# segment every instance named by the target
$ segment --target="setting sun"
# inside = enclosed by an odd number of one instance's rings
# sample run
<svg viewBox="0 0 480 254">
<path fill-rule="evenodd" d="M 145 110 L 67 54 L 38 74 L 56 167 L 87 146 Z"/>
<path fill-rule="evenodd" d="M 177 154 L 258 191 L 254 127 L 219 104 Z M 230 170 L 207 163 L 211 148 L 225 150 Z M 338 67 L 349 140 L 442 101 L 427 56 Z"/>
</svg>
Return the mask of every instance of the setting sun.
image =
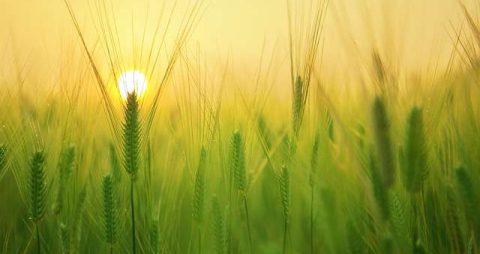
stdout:
<svg viewBox="0 0 480 254">
<path fill-rule="evenodd" d="M 127 98 L 128 94 L 135 92 L 137 96 L 141 97 L 145 92 L 147 88 L 147 81 L 144 74 L 142 72 L 135 70 L 131 70 L 122 73 L 118 80 L 118 85 L 120 93 L 123 99 Z"/>
</svg>

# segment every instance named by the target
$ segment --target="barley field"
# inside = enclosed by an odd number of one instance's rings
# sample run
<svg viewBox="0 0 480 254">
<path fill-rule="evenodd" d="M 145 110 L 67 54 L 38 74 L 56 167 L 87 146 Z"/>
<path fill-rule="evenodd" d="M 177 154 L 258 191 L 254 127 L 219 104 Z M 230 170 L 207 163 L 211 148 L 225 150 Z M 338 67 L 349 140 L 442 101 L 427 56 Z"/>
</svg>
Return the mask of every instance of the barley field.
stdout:
<svg viewBox="0 0 480 254">
<path fill-rule="evenodd" d="M 0 253 L 291 253 L 480 253 L 480 3 L 475 0 L 263 0 L 86 0 L 0 1 Z"/>
</svg>

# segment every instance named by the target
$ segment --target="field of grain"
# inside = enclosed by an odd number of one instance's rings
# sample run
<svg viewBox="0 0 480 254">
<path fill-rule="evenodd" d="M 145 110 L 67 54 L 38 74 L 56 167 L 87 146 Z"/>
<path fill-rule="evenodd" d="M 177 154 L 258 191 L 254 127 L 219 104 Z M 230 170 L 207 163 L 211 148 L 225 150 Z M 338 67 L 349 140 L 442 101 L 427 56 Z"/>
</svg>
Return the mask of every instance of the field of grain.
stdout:
<svg viewBox="0 0 480 254">
<path fill-rule="evenodd" d="M 0 253 L 323 253 L 480 253 L 480 5 L 475 1 L 439 0 L 367 0 L 287 0 L 281 1 L 197 0 L 88 0 L 4 1 L 0 2 L 0 67 Z"/>
</svg>

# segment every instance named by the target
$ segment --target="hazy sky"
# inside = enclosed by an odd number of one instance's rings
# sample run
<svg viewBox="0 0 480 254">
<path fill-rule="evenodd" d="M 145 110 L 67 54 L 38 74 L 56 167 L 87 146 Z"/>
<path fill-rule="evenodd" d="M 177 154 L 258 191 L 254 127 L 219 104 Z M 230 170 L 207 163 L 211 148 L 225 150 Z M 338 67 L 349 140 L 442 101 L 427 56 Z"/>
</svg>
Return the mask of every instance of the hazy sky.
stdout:
<svg viewBox="0 0 480 254">
<path fill-rule="evenodd" d="M 424 66 L 432 63 L 434 58 L 441 58 L 448 54 L 452 43 L 447 33 L 453 33 L 452 23 L 456 29 L 462 17 L 457 0 L 330 0 L 325 23 L 324 40 L 325 44 L 323 62 L 333 68 L 349 68 L 353 62 L 361 61 L 370 55 L 373 47 L 378 48 L 381 53 L 396 59 L 406 66 Z M 263 46 L 267 55 L 277 54 L 280 59 L 287 57 L 287 21 L 286 0 L 205 0 L 201 18 L 189 42 L 189 48 L 197 48 L 210 57 L 230 57 L 241 63 L 256 63 Z M 18 65 L 26 64 L 33 73 L 58 68 L 58 60 L 68 48 L 78 44 L 78 39 L 73 32 L 73 27 L 64 4 L 62 0 L 0 0 L 0 50 L 0 59 L 4 67 L 1 73 L 5 75 L 14 63 Z M 134 39 L 139 41 L 147 11 L 149 22 L 148 31 L 154 31 L 154 17 L 158 16 L 162 1 L 148 0 L 107 0 L 116 16 L 119 28 L 127 39 L 131 34 L 133 21 Z M 98 15 L 91 7 L 96 0 L 70 0 L 91 47 L 99 37 L 97 31 L 91 27 Z M 173 16 L 178 18 L 186 13 L 192 1 L 179 0 Z M 291 0 L 293 4 L 307 6 L 310 0 Z M 167 0 L 167 15 L 171 7 L 173 1 Z M 303 13 L 300 8 L 297 14 Z"/>
</svg>

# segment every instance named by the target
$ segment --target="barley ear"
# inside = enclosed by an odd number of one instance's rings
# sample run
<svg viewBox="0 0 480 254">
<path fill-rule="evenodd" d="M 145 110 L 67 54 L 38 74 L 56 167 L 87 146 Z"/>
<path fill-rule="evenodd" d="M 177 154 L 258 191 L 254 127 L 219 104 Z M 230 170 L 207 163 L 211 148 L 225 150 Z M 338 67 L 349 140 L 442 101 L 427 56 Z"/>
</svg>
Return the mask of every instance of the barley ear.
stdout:
<svg viewBox="0 0 480 254">
<path fill-rule="evenodd" d="M 6 166 L 7 162 L 7 149 L 6 145 L 2 144 L 0 144 L 0 177 L 2 172 Z"/>
<path fill-rule="evenodd" d="M 304 103 L 303 79 L 299 76 L 298 75 L 293 86 L 292 110 L 292 125 L 295 135 L 298 135 L 300 129 L 302 118 Z"/>
<path fill-rule="evenodd" d="M 404 185 L 407 191 L 414 193 L 420 191 L 423 185 L 424 180 L 428 174 L 426 152 L 425 143 L 426 145 L 424 132 L 422 111 L 420 108 L 414 107 L 411 111 L 408 118 L 405 135 L 405 144 L 402 162 L 402 173 Z"/>
<path fill-rule="evenodd" d="M 383 220 L 387 221 L 390 215 L 387 189 L 385 187 L 381 180 L 380 171 L 377 165 L 373 155 L 370 155 L 369 161 L 370 165 L 370 176 L 372 185 L 373 193 L 375 199 L 381 215 Z"/>
<path fill-rule="evenodd" d="M 45 163 L 45 157 L 43 151 L 36 151 L 31 159 L 30 168 L 30 176 L 28 184 L 30 195 L 30 219 L 36 223 L 38 223 L 42 218 L 44 216 L 46 204 L 46 186 Z"/>
<path fill-rule="evenodd" d="M 288 168 L 284 165 L 282 165 L 280 175 L 279 181 L 280 183 L 280 192 L 283 210 L 284 214 L 285 222 L 287 224 L 289 223 L 290 207 L 290 178 Z"/>
<path fill-rule="evenodd" d="M 477 231 L 480 230 L 480 218 L 478 217 L 479 207 L 478 200 L 478 196 L 475 189 L 474 184 L 465 166 L 459 166 L 456 171 L 456 177 L 458 185 L 458 190 L 465 209 L 465 214 L 468 221 L 476 232 Z"/>
<path fill-rule="evenodd" d="M 59 172 L 59 178 L 58 185 L 57 194 L 54 206 L 54 214 L 58 214 L 62 211 L 63 207 L 65 191 L 67 182 L 72 172 L 74 167 L 75 157 L 75 145 L 70 145 L 65 149 L 63 150 L 60 159 L 58 166 Z"/>
<path fill-rule="evenodd" d="M 213 228 L 215 243 L 215 249 L 217 254 L 222 254 L 226 253 L 226 249 L 225 228 L 223 215 L 223 211 L 220 206 L 219 201 L 217 197 L 214 197 L 212 201 Z"/>
<path fill-rule="evenodd" d="M 310 185 L 313 186 L 315 181 L 316 173 L 318 167 L 319 161 L 319 156 L 320 142 L 319 133 L 317 132 L 314 139 L 314 143 L 312 149 L 310 165 L 311 166 L 310 179 Z"/>
<path fill-rule="evenodd" d="M 390 123 L 387 114 L 385 103 L 382 98 L 377 96 L 374 101 L 372 113 L 373 113 L 373 117 L 374 133 L 377 155 L 378 159 L 380 163 L 380 175 L 383 185 L 387 188 L 391 187 L 395 181 L 395 166 L 393 153 L 392 148 L 392 144 L 390 134 Z"/>
<path fill-rule="evenodd" d="M 197 168 L 194 191 L 193 204 L 193 217 L 196 222 L 199 223 L 203 220 L 204 209 L 205 183 L 205 171 L 206 155 L 207 157 L 206 151 L 204 147 L 202 147 L 200 152 L 200 156 Z"/>
<path fill-rule="evenodd" d="M 127 98 L 127 101 L 124 112 L 124 118 L 125 120 L 123 126 L 123 146 L 124 166 L 127 172 L 133 180 L 135 179 L 139 166 L 140 133 L 139 106 L 136 94 L 134 93 L 130 93 Z"/>
<path fill-rule="evenodd" d="M 242 133 L 238 130 L 233 133 L 231 140 L 231 169 L 233 173 L 234 181 L 235 188 L 240 191 L 245 192 L 247 188 L 247 178 L 245 164 L 245 152 Z"/>
<path fill-rule="evenodd" d="M 159 225 L 159 221 L 156 217 L 152 222 L 151 224 L 150 231 L 150 244 L 152 253 L 159 253 L 160 239 Z"/>
<path fill-rule="evenodd" d="M 118 215 L 117 206 L 117 200 L 114 183 L 111 175 L 108 175 L 103 178 L 102 184 L 103 194 L 103 216 L 104 222 L 105 238 L 106 242 L 113 245 L 116 241 L 118 222 L 117 213 Z"/>
<path fill-rule="evenodd" d="M 62 222 L 62 223 L 59 224 L 59 237 L 60 247 L 61 253 L 65 254 L 70 253 L 70 248 L 69 231 L 67 225 Z"/>
</svg>

